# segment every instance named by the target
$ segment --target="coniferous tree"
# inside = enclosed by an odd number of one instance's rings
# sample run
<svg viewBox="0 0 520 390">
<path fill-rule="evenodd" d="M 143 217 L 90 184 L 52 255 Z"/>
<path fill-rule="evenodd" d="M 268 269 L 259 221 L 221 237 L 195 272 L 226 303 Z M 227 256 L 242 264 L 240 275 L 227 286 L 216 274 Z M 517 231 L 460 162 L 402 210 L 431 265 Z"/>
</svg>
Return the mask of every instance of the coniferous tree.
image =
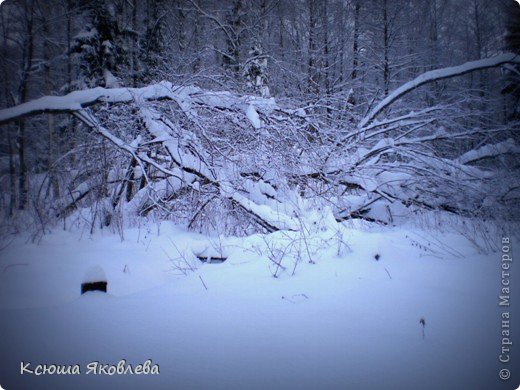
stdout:
<svg viewBox="0 0 520 390">
<path fill-rule="evenodd" d="M 71 46 L 71 53 L 75 62 L 79 69 L 79 76 L 75 86 L 80 89 L 97 86 L 115 87 L 120 85 L 119 75 L 119 67 L 124 61 L 125 54 L 122 47 L 122 38 L 116 16 L 116 10 L 113 3 L 102 0 L 79 0 L 78 6 L 84 10 L 80 17 L 84 22 L 84 27 L 74 37 Z"/>
<path fill-rule="evenodd" d="M 520 5 L 512 1 L 509 2 L 507 7 L 508 13 L 507 23 L 506 46 L 507 50 L 520 54 Z M 514 72 L 508 72 L 507 83 L 506 87 L 502 91 L 502 93 L 507 94 L 513 97 L 513 101 L 507 115 L 512 119 L 520 119 L 520 67 L 516 65 Z"/>
</svg>

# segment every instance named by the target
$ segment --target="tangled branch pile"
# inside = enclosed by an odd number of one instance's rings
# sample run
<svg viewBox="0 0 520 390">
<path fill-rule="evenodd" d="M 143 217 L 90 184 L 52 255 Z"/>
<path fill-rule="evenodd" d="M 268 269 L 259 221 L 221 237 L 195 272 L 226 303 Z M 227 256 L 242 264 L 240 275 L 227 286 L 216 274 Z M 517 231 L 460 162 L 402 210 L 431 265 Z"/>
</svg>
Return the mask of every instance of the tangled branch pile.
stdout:
<svg viewBox="0 0 520 390">
<path fill-rule="evenodd" d="M 63 97 L 44 97 L 0 112 L 0 123 L 41 112 L 70 113 L 81 122 L 86 144 L 76 146 L 56 162 L 53 173 L 35 179 L 31 196 L 40 224 L 44 226 L 77 214 L 76 210 L 88 210 L 92 227 L 121 223 L 125 219 L 151 215 L 187 224 L 191 228 L 217 230 L 223 228 L 232 233 L 241 234 L 256 231 L 296 230 L 313 221 L 312 214 L 333 215 L 337 221 L 360 218 L 387 223 L 423 209 L 439 209 L 460 215 L 518 220 L 519 175 L 515 165 L 520 151 L 510 124 L 484 130 L 463 127 L 458 120 L 465 101 L 447 102 L 410 112 L 402 105 L 390 110 L 390 105 L 422 84 L 506 63 L 518 63 L 517 55 L 504 55 L 426 73 L 397 89 L 361 118 L 352 118 L 358 123 L 338 124 L 327 107 L 282 108 L 273 99 L 204 90 L 194 86 L 176 86 L 165 82 L 141 88 L 97 88 L 73 92 Z M 50 196 L 52 186 L 57 187 L 54 196 Z"/>
</svg>

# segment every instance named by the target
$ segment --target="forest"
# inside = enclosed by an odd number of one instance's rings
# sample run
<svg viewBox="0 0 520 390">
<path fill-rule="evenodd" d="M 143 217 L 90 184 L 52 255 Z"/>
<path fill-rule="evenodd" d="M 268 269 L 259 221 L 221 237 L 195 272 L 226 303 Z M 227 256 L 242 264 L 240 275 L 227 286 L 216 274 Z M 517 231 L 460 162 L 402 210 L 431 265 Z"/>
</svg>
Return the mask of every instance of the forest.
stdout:
<svg viewBox="0 0 520 390">
<path fill-rule="evenodd" d="M 139 217 L 174 221 L 197 231 L 244 234 L 297 228 L 310 212 L 330 212 L 337 221 L 359 218 L 386 224 L 409 218 L 425 210 L 441 210 L 460 216 L 498 221 L 517 221 L 519 189 L 518 160 L 519 89 L 520 11 L 515 1 L 451 0 L 370 1 L 194 0 L 15 0 L 1 4 L 1 85 L 1 204 L 5 231 L 32 229 L 37 237 L 58 224 L 88 223 L 91 230 L 132 226 Z"/>
</svg>

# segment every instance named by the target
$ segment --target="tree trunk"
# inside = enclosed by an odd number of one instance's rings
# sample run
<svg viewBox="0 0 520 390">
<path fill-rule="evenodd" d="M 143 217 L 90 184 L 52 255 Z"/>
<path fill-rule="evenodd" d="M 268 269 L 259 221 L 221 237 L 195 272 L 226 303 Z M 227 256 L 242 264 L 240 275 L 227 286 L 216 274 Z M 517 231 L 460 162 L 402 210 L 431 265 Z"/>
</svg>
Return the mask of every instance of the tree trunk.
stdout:
<svg viewBox="0 0 520 390">
<path fill-rule="evenodd" d="M 344 64 L 345 56 L 345 32 L 343 28 L 345 25 L 345 5 L 341 2 L 340 15 L 340 24 L 341 28 L 340 33 L 340 38 L 339 49 L 340 53 L 339 64 L 339 70 L 338 81 L 341 86 L 344 80 L 344 72 L 345 62 Z"/>
<path fill-rule="evenodd" d="M 354 17 L 354 25 L 353 48 L 353 66 L 351 75 L 351 79 L 354 80 L 356 79 L 358 74 L 359 58 L 359 26 L 360 4 L 359 0 L 355 0 Z"/>
<path fill-rule="evenodd" d="M 309 19 L 308 58 L 308 93 L 315 95 L 319 94 L 320 88 L 320 75 L 318 69 L 318 58 L 317 54 L 318 38 L 317 13 L 318 9 L 317 4 L 317 0 L 309 0 Z"/>
<path fill-rule="evenodd" d="M 186 49 L 186 33 L 185 28 L 186 18 L 186 14 L 183 8 L 183 4 L 182 0 L 177 0 L 177 11 L 178 21 L 177 25 L 178 37 L 178 42 L 179 52 L 183 55 Z"/>
<path fill-rule="evenodd" d="M 389 79 L 390 75 L 389 66 L 389 42 L 388 19 L 387 0 L 383 0 L 383 26 L 384 32 L 383 30 L 384 50 L 383 70 L 384 90 L 384 96 L 387 97 L 389 90 Z"/>
<path fill-rule="evenodd" d="M 226 35 L 227 52 L 223 59 L 224 67 L 229 68 L 237 81 L 240 79 L 240 64 L 241 52 L 240 54 L 241 40 L 242 12 L 243 4 L 242 0 L 234 0 L 232 10 L 227 16 L 228 33 Z"/>
<path fill-rule="evenodd" d="M 47 118 L 48 138 L 48 151 L 47 168 L 52 191 L 52 195 L 54 199 L 59 198 L 59 185 L 55 173 L 54 165 L 55 156 L 54 152 L 56 147 L 54 137 L 54 114 L 49 114 Z M 51 65 L 50 67 L 51 59 L 51 55 L 48 38 L 43 40 L 43 52 L 45 65 L 44 66 L 45 87 L 47 95 L 51 95 L 53 90 L 52 86 Z M 43 33 L 44 37 L 50 37 L 50 28 L 48 20 L 43 20 Z M 47 14 L 50 15 L 50 6 Z"/>
<path fill-rule="evenodd" d="M 6 17 L 6 13 L 7 7 L 1 7 L 0 10 L 2 33 L 2 60 L 3 94 L 4 99 L 3 103 L 5 106 L 9 106 L 10 96 L 10 83 L 11 79 L 9 73 L 6 60 L 8 59 L 8 45 L 7 41 L 8 35 L 8 20 Z M 16 176 L 15 153 L 13 145 L 13 140 L 12 127 L 9 123 L 5 127 L 9 160 L 9 189 L 10 193 L 9 206 L 9 217 L 14 216 L 14 210 L 16 207 Z"/>
<path fill-rule="evenodd" d="M 32 64 L 34 47 L 33 24 L 33 1 L 29 0 L 24 3 L 26 19 L 25 21 L 26 33 L 27 34 L 22 57 L 23 59 L 23 70 L 19 88 L 19 102 L 22 103 L 26 102 L 28 94 L 28 87 Z M 25 130 L 25 124 L 23 119 L 20 119 L 18 125 L 17 144 L 19 164 L 19 178 L 18 182 L 19 194 L 19 201 L 18 208 L 22 210 L 26 208 L 28 199 L 27 165 L 25 155 L 25 143 L 26 139 Z"/>
<path fill-rule="evenodd" d="M 137 87 L 139 82 L 138 83 L 139 78 L 138 75 L 139 71 L 138 66 L 138 52 L 139 48 L 138 41 L 138 37 L 133 35 L 132 42 L 132 47 L 133 45 L 131 58 L 132 66 L 132 75 L 133 87 Z M 138 0 L 133 0 L 132 7 L 132 27 L 134 31 L 138 31 L 137 18 L 137 12 Z"/>
<path fill-rule="evenodd" d="M 330 66 L 329 55 L 329 34 L 328 11 L 328 7 L 327 0 L 322 0 L 323 14 L 323 29 L 322 27 L 323 35 L 323 66 L 324 84 L 327 95 L 330 95 L 332 91 L 331 90 L 330 71 L 329 66 Z"/>
<path fill-rule="evenodd" d="M 14 210 L 16 206 L 16 173 L 14 157 L 14 150 L 12 142 L 11 133 L 10 128 L 8 128 L 8 142 L 9 164 L 9 174 L 10 194 L 9 213 L 9 217 L 12 217 L 14 214 Z"/>
</svg>

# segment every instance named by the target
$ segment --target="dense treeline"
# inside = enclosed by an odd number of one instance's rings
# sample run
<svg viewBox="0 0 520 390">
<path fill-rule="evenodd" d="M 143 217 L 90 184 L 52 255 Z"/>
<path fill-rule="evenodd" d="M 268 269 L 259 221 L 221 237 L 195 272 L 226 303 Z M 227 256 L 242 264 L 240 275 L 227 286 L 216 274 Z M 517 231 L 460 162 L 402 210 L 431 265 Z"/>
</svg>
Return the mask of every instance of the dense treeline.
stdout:
<svg viewBox="0 0 520 390">
<path fill-rule="evenodd" d="M 516 218 L 516 211 L 505 212 L 497 206 L 511 207 L 518 198 L 518 139 L 519 109 L 518 64 L 500 64 L 457 73 L 458 77 L 436 78 L 370 115 L 398 87 L 426 72 L 519 50 L 520 8 L 513 0 L 368 0 L 257 0 L 6 0 L 1 6 L 0 105 L 5 109 L 45 95 L 60 95 L 93 88 L 145 87 L 166 80 L 173 86 L 196 86 L 187 99 L 198 107 L 197 112 L 184 109 L 179 99 L 175 104 L 160 101 L 152 108 L 118 102 L 93 106 L 98 125 L 84 116 L 56 114 L 18 119 L 2 125 L 1 164 L 2 210 L 12 218 L 28 209 L 43 226 L 72 212 L 81 205 L 103 210 L 102 224 L 110 224 L 116 207 L 131 200 L 142 190 L 168 176 L 164 168 L 184 167 L 166 146 L 150 147 L 154 140 L 148 121 L 156 121 L 156 115 L 169 115 L 170 129 L 183 129 L 196 146 L 181 143 L 212 172 L 227 165 L 219 159 L 226 155 L 244 169 L 230 178 L 234 193 L 223 190 L 224 173 L 183 180 L 190 185 L 152 197 L 140 204 L 138 214 L 153 212 L 180 218 L 193 225 L 212 209 L 230 215 L 244 210 L 265 228 L 268 218 L 260 221 L 253 208 L 234 198 L 236 191 L 252 195 L 251 182 L 263 188 L 268 201 L 288 202 L 290 188 L 306 199 L 327 199 L 337 220 L 359 216 L 388 222 L 394 215 L 389 208 L 384 218 L 373 205 L 379 201 L 486 217 Z M 95 137 L 101 125 L 127 144 L 147 133 L 147 158 L 170 155 L 162 170 L 144 158 L 124 156 L 107 135 Z M 208 96 L 208 91 L 229 91 L 237 105 L 217 104 L 195 95 Z M 186 113 L 187 118 L 173 118 L 173 111 Z M 196 175 L 192 166 L 180 171 Z M 252 104 L 252 112 L 239 105 Z M 490 186 L 498 191 L 490 195 Z"/>
</svg>

